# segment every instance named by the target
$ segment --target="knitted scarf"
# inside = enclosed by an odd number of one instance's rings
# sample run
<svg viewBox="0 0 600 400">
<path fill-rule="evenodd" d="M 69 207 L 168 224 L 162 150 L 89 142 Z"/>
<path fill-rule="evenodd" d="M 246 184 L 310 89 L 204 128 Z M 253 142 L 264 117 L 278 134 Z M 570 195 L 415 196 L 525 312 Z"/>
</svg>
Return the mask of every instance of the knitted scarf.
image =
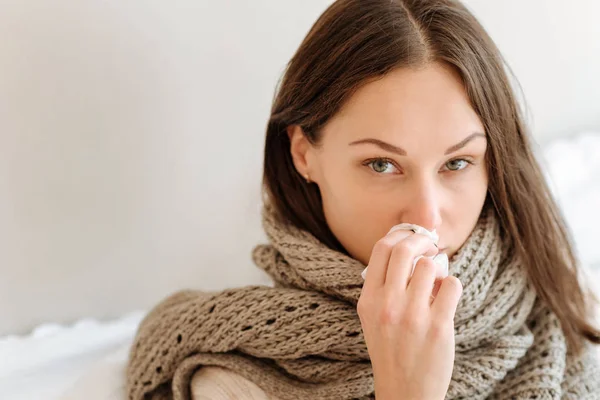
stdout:
<svg viewBox="0 0 600 400">
<path fill-rule="evenodd" d="M 253 261 L 273 278 L 276 287 L 250 286 L 210 293 L 190 290 L 177 292 L 156 306 L 141 323 L 130 353 L 126 379 L 128 399 L 190 399 L 190 378 L 199 367 L 209 365 L 226 367 L 254 382 L 270 395 L 282 400 L 313 399 L 374 399 L 374 383 L 371 365 L 356 308 L 363 281 L 361 273 L 365 266 L 356 260 L 327 247 L 310 234 L 279 221 L 271 207 L 266 204 L 263 211 L 263 226 L 271 244 L 257 246 L 253 251 Z M 505 250 L 494 210 L 484 209 L 475 228 L 463 246 L 451 259 L 449 272 L 463 283 L 463 292 L 455 318 L 456 355 L 452 377 L 446 399 L 600 399 L 600 368 L 591 346 L 577 356 L 567 354 L 566 342 L 557 317 L 537 297 L 519 260 Z"/>
</svg>

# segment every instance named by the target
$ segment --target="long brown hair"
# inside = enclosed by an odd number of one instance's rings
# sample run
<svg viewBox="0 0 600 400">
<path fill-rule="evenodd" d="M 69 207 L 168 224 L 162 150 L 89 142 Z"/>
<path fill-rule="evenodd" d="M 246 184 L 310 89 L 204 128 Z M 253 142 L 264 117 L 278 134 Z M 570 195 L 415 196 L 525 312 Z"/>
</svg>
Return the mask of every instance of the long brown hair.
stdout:
<svg viewBox="0 0 600 400">
<path fill-rule="evenodd" d="M 283 220 L 309 232 L 332 249 L 347 253 L 330 230 L 325 219 L 318 185 L 306 183 L 294 167 L 290 151 L 290 143 L 286 128 L 298 124 L 311 144 L 320 144 L 321 129 L 359 87 L 397 68 L 416 68 L 435 61 L 450 64 L 460 75 L 472 106 L 483 123 L 488 138 L 487 161 L 489 184 L 486 202 L 494 207 L 499 218 L 504 238 L 512 252 L 521 256 L 533 284 L 542 300 L 546 302 L 559 318 L 570 349 L 579 352 L 585 339 L 600 344 L 600 333 L 589 321 L 592 295 L 582 288 L 578 279 L 578 262 L 573 250 L 572 239 L 532 151 L 531 140 L 505 70 L 506 64 L 494 43 L 476 19 L 458 0 L 337 0 L 319 17 L 288 64 L 275 96 L 266 134 L 263 183 L 265 200 L 270 202 Z"/>
</svg>

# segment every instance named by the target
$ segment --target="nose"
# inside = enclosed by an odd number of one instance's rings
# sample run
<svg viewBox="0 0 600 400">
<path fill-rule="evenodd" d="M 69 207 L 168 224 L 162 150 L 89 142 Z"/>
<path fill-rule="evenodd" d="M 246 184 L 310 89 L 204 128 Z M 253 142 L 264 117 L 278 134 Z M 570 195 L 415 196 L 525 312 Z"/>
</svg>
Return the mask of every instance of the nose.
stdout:
<svg viewBox="0 0 600 400">
<path fill-rule="evenodd" d="M 405 205 L 405 215 L 402 221 L 419 225 L 431 231 L 440 227 L 442 222 L 441 209 L 441 203 L 440 194 L 435 186 L 434 182 L 421 181 L 411 186 L 412 196 L 409 196 L 409 203 Z"/>
</svg>

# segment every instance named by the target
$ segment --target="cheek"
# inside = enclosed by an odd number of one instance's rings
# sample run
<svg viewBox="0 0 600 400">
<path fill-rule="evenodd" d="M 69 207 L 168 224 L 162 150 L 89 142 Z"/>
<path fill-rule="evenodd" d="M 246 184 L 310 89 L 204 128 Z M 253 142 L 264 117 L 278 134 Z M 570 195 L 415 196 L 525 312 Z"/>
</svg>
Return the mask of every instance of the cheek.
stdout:
<svg viewBox="0 0 600 400">
<path fill-rule="evenodd" d="M 350 256 L 360 261 L 364 264 L 368 263 L 372 247 L 377 240 L 384 236 L 387 232 L 382 232 L 382 227 L 391 226 L 390 222 L 395 220 L 394 208 L 386 204 L 387 199 L 383 196 L 373 196 L 362 190 L 349 187 L 343 191 L 336 188 L 335 196 L 323 196 L 323 205 L 326 220 L 331 230 Z"/>
<path fill-rule="evenodd" d="M 452 198 L 452 204 L 463 208 L 462 204 L 466 205 L 463 207 L 471 207 L 476 204 L 482 203 L 487 193 L 488 185 L 488 179 L 487 172 L 484 166 L 474 166 L 471 170 L 463 175 L 465 176 L 453 178 L 445 185 Z"/>
<path fill-rule="evenodd" d="M 480 175 L 476 176 L 471 176 L 470 179 L 466 179 L 455 186 L 450 188 L 454 204 L 459 207 L 471 208 L 473 205 L 478 204 L 484 200 L 487 193 L 488 186 L 487 177 Z"/>
<path fill-rule="evenodd" d="M 487 175 L 484 170 L 477 175 L 473 175 L 469 180 L 462 183 L 460 190 L 452 190 L 452 198 L 447 209 L 447 213 L 444 219 L 444 224 L 450 230 L 445 232 L 451 236 L 453 243 L 448 243 L 452 248 L 452 255 L 460 248 L 469 237 L 477 223 L 487 195 L 488 187 L 488 182 Z"/>
</svg>

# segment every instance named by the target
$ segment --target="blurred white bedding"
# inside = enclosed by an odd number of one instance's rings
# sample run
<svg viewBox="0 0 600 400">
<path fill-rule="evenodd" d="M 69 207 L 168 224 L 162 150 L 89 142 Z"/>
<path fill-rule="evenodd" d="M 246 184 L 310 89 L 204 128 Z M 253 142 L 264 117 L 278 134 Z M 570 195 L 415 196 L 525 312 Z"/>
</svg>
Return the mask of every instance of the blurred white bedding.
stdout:
<svg viewBox="0 0 600 400">
<path fill-rule="evenodd" d="M 0 398 L 13 400 L 90 399 L 122 399 L 122 372 L 132 338 L 144 312 L 138 311 L 126 315 L 115 321 L 101 322 L 91 319 L 83 319 L 70 326 L 64 326 L 53 324 L 45 324 L 38 327 L 29 336 L 11 336 L 0 338 Z M 85 394 L 76 391 L 85 388 Z"/>
<path fill-rule="evenodd" d="M 40 326 L 28 336 L 0 338 L 0 392 L 3 398 L 14 400 L 36 400 L 40 399 L 73 400 L 77 399 L 96 400 L 124 400 L 123 384 L 123 372 L 129 346 L 138 325 L 144 315 L 144 311 L 136 311 L 114 321 L 101 323 L 91 319 L 84 319 L 70 326 L 48 324 Z M 552 142 L 543 148 L 543 156 L 548 177 L 574 235 L 579 255 L 584 265 L 590 267 L 591 281 L 600 282 L 600 247 L 596 242 L 600 235 L 600 156 L 600 134 L 591 132 Z"/>
</svg>

